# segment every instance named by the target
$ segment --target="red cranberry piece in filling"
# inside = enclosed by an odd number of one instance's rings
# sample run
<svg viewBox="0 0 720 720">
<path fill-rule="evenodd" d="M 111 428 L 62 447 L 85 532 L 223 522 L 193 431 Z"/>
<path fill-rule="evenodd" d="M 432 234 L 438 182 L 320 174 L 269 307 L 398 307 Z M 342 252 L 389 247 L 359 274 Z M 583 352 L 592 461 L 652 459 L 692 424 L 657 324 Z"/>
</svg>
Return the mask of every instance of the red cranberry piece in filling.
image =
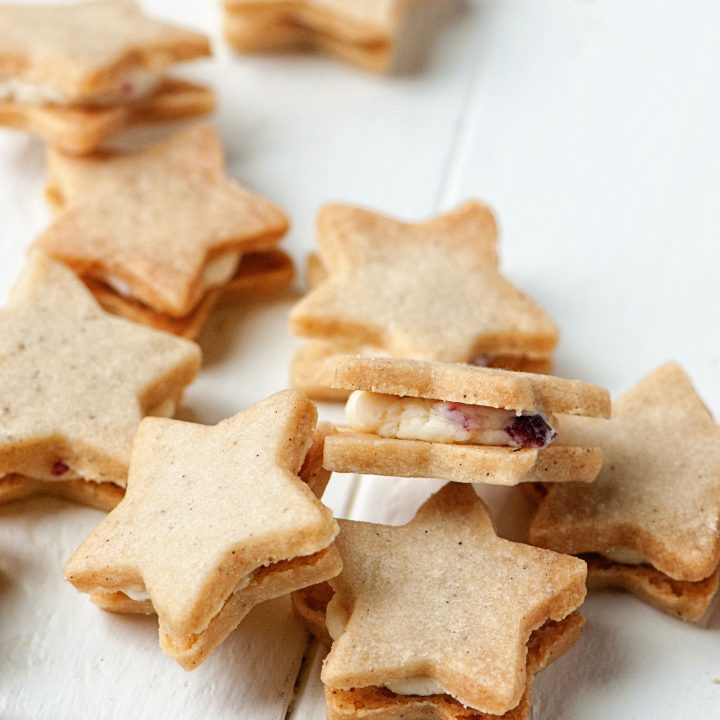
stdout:
<svg viewBox="0 0 720 720">
<path fill-rule="evenodd" d="M 60 461 L 56 461 L 53 465 L 51 469 L 51 475 L 58 477 L 63 475 L 69 470 L 69 466 L 64 463 Z"/>
<path fill-rule="evenodd" d="M 515 417 L 505 428 L 506 434 L 521 448 L 544 448 L 553 440 L 556 435 L 556 431 L 550 426 L 542 415 L 538 414 L 532 415 L 523 415 Z"/>
</svg>

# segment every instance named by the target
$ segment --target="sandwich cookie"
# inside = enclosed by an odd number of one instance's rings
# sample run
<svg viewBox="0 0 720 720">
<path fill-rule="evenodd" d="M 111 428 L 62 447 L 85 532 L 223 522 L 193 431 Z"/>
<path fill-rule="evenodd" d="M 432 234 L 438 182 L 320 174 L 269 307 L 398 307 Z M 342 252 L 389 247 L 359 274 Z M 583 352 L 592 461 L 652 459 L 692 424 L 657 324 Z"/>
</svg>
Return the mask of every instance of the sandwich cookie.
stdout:
<svg viewBox="0 0 720 720">
<path fill-rule="evenodd" d="M 605 463 L 596 481 L 592 485 L 571 484 L 549 487 L 531 525 L 530 540 L 535 545 L 581 556 L 588 564 L 589 587 L 618 587 L 630 592 L 663 611 L 689 621 L 701 619 L 717 592 L 720 574 L 720 430 L 682 369 L 672 362 L 651 373 L 615 403 L 610 422 L 579 418 L 562 418 L 559 431 L 565 442 L 581 443 L 591 441 L 602 448 Z"/>
<path fill-rule="evenodd" d="M 198 345 L 109 315 L 102 310 L 80 281 L 65 267 L 35 252 L 12 292 L 8 306 L 0 310 L 0 502 L 41 494 L 58 495 L 108 511 L 122 498 L 127 477 L 133 436 L 142 418 L 147 415 L 172 415 L 186 385 L 191 382 L 199 370 L 201 355 Z"/>
<path fill-rule="evenodd" d="M 292 277 L 292 261 L 276 247 L 288 228 L 285 214 L 266 199 L 254 195 L 226 176 L 221 140 L 212 126 L 200 125 L 182 131 L 138 153 L 73 157 L 56 150 L 49 150 L 47 196 L 57 212 L 54 223 L 37 239 L 36 246 L 74 269 L 108 311 L 185 336 L 196 336 L 221 292 L 227 289 L 240 293 L 287 284 Z"/>
<path fill-rule="evenodd" d="M 224 32 L 227 40 L 233 48 L 240 52 L 264 52 L 308 47 L 317 49 L 340 58 L 372 72 L 385 72 L 390 69 L 394 44 L 402 26 L 409 0 L 225 0 Z"/>
<path fill-rule="evenodd" d="M 166 121 L 208 114 L 214 109 L 214 96 L 207 87 L 167 76 L 166 71 L 175 63 L 210 56 L 209 40 L 203 34 L 169 25 L 146 17 L 135 0 L 99 0 L 92 2 L 52 6 L 0 5 L 0 124 L 27 130 L 70 152 L 88 153 L 100 146 L 105 139 L 125 127 L 142 122 Z"/>
<path fill-rule="evenodd" d="M 529 482 L 592 482 L 601 470 L 602 452 L 590 438 L 578 445 L 556 442 L 558 415 L 582 415 L 602 418 L 610 415 L 610 399 L 606 389 L 576 380 L 440 362 L 335 355 L 324 363 L 322 379 L 328 387 L 351 391 L 346 407 L 347 427 L 339 427 L 325 440 L 324 465 L 330 471 L 413 477 L 430 477 L 462 482 L 507 485 Z"/>
<path fill-rule="evenodd" d="M 450 483 L 425 503 L 408 526 L 397 527 L 342 520 L 337 545 L 343 560 L 343 572 L 328 583 L 294 594 L 294 607 L 299 616 L 316 620 L 309 626 L 333 642 L 322 669 L 329 720 L 348 720 L 417 718 L 526 720 L 531 715 L 530 694 L 533 675 L 571 646 L 579 636 L 584 621 L 577 611 L 585 596 L 585 565 L 581 560 L 501 539 L 495 534 L 486 506 L 470 487 Z"/>
<path fill-rule="evenodd" d="M 152 417 L 141 423 L 135 438 L 126 496 L 88 537 L 66 564 L 65 577 L 104 609 L 119 612 L 158 613 L 161 649 L 187 670 L 195 669 L 238 625 L 256 604 L 333 577 L 342 570 L 334 540 L 339 528 L 329 512 L 299 475 L 302 470 L 318 491 L 325 480 L 316 463 L 323 434 L 315 434 L 316 410 L 311 401 L 297 390 L 278 393 L 214 427 Z"/>
<path fill-rule="evenodd" d="M 319 256 L 310 263 L 310 279 L 317 284 L 293 309 L 289 318 L 292 333 L 310 338 L 309 348 L 302 348 L 292 364 L 293 385 L 311 391 L 315 397 L 326 397 L 314 374 L 319 360 L 336 352 L 422 359 L 537 372 L 548 372 L 559 335 L 555 324 L 541 309 L 500 274 L 495 220 L 489 208 L 477 202 L 467 202 L 450 212 L 421 223 L 405 223 L 366 210 L 342 205 L 326 205 L 319 214 L 317 228 Z M 328 399 L 337 397 L 337 391 L 327 394 Z"/>
</svg>

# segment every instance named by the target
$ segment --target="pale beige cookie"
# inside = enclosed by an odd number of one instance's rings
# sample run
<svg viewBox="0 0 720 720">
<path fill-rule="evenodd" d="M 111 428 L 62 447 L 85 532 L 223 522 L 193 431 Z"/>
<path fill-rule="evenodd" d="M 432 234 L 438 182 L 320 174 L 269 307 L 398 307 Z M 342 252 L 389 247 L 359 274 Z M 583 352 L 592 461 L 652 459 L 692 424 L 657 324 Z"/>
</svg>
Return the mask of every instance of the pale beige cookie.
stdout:
<svg viewBox="0 0 720 720">
<path fill-rule="evenodd" d="M 366 210 L 342 205 L 326 205 L 319 214 L 317 231 L 320 257 L 327 276 L 294 307 L 289 320 L 292 333 L 370 354 L 494 366 L 503 363 L 511 368 L 528 367 L 547 369 L 558 339 L 557 327 L 543 311 L 500 274 L 497 250 L 497 230 L 491 210 L 477 202 L 467 202 L 454 210 L 421 223 L 405 223 Z"/>
<path fill-rule="evenodd" d="M 348 61 L 372 72 L 384 72 L 390 69 L 393 48 L 410 0 L 225 0 L 224 33 L 229 43 L 239 52 L 263 52 L 307 47 L 314 48 Z"/>
<path fill-rule="evenodd" d="M 80 547 L 66 565 L 65 575 L 75 586 L 112 610 L 128 600 L 115 595 L 119 592 L 135 602 L 150 603 L 159 617 L 161 647 L 187 670 L 198 666 L 257 603 L 335 576 L 342 566 L 333 542 L 338 529 L 329 511 L 325 509 L 298 475 L 315 438 L 316 407 L 300 392 L 287 391 L 278 394 L 213 427 L 157 418 L 145 419 L 136 435 L 126 496 Z"/>
<path fill-rule="evenodd" d="M 527 449 L 517 450 L 507 447 L 468 445 L 390 438 L 355 432 L 341 426 L 327 438 L 323 461 L 326 468 L 336 472 L 419 478 L 436 478 L 468 483 L 479 483 L 510 486 L 528 483 L 556 483 L 575 482 L 590 483 L 597 477 L 603 462 L 602 451 L 598 448 L 551 445 L 543 449 Z"/>
<path fill-rule="evenodd" d="M 86 277 L 82 279 L 104 309 L 113 314 L 168 332 L 191 339 L 197 338 L 209 315 L 219 300 L 226 295 L 237 300 L 254 294 L 271 292 L 291 286 L 294 275 L 294 266 L 292 260 L 284 251 L 277 249 L 248 253 L 244 255 L 235 274 L 225 287 L 208 292 L 189 314 L 179 319 L 163 314 L 136 300 L 122 296 L 105 283 Z"/>
<path fill-rule="evenodd" d="M 54 222 L 38 239 L 35 245 L 72 267 L 79 275 L 112 285 L 116 292 L 172 318 L 186 318 L 211 290 L 227 285 L 234 276 L 243 253 L 272 249 L 288 229 L 286 216 L 270 202 L 247 191 L 226 176 L 222 147 L 216 131 L 210 125 L 200 125 L 181 131 L 141 152 L 117 155 L 109 154 L 77 158 L 53 150 L 49 152 L 48 192 L 55 206 L 63 205 Z"/>
<path fill-rule="evenodd" d="M 550 486 L 532 524 L 530 537 L 534 544 L 573 554 L 590 553 L 606 555 L 617 567 L 604 565 L 598 575 L 606 585 L 612 580 L 646 598 L 656 595 L 655 604 L 680 616 L 696 616 L 701 608 L 693 597 L 686 608 L 684 594 L 672 599 L 672 582 L 701 583 L 716 574 L 720 559 L 720 430 L 682 369 L 672 362 L 653 372 L 616 402 L 610 422 L 576 418 L 561 418 L 560 442 L 577 444 L 591 440 L 602 448 L 605 460 L 597 481 L 590 485 Z M 661 584 L 652 580 L 646 568 L 651 567 L 668 580 Z M 703 593 L 705 610 L 715 590 Z M 715 582 L 705 583 L 704 588 L 717 588 Z"/>
<path fill-rule="evenodd" d="M 328 696 L 329 718 L 394 718 L 402 720 L 412 717 L 426 717 L 444 720 L 490 720 L 501 717 L 505 720 L 529 720 L 531 713 L 531 691 L 534 674 L 544 668 L 571 647 L 578 639 L 585 623 L 584 617 L 576 610 L 559 622 L 549 621 L 531 633 L 527 646 L 527 686 L 520 703 L 514 708 L 501 716 L 470 710 L 447 695 L 419 696 L 404 696 L 396 694 L 386 688 L 374 687 L 346 691 L 340 690 L 332 691 Z M 333 643 L 327 631 L 326 618 L 327 605 L 335 593 L 328 582 L 324 582 L 292 593 L 293 609 L 297 617 L 302 620 L 316 637 L 328 646 Z"/>
<path fill-rule="evenodd" d="M 504 485 L 532 482 L 591 482 L 598 475 L 602 462 L 602 452 L 591 444 L 576 446 L 551 444 L 555 433 L 548 421 L 552 413 L 606 417 L 610 414 L 610 396 L 605 389 L 579 381 L 549 376 L 430 361 L 336 355 L 326 359 L 318 376 L 323 386 L 361 392 L 367 399 L 364 412 L 378 413 L 376 417 L 363 415 L 351 398 L 347 407 L 349 428 L 339 427 L 325 442 L 324 466 L 333 471 L 412 477 L 432 477 L 464 482 L 480 482 Z M 485 416 L 487 410 L 497 418 L 497 409 L 502 411 L 498 427 L 485 438 L 446 437 L 456 426 L 460 436 L 473 424 L 481 431 L 485 424 L 495 422 Z M 516 423 L 523 424 L 534 419 L 541 423 L 536 437 L 533 427 L 528 428 L 532 436 L 513 444 Z M 421 398 L 433 401 L 405 409 L 408 398 Z"/>
<path fill-rule="evenodd" d="M 101 486 L 107 483 L 125 487 L 133 437 L 142 418 L 148 414 L 172 414 L 185 386 L 195 377 L 200 365 L 200 351 L 196 344 L 107 315 L 71 271 L 39 253 L 34 253 L 12 292 L 9 305 L 0 311 L 0 454 L 0 497 L 11 498 L 11 486 L 25 495 L 45 492 L 89 499 L 93 505 L 109 503 Z M 79 492 L 77 483 L 55 486 L 55 482 L 84 481 L 96 486 Z M 19 474 L 25 478 L 7 480 Z"/>
<path fill-rule="evenodd" d="M 531 672 L 526 671 L 530 635 L 551 621 L 558 622 L 572 614 L 584 600 L 586 570 L 583 561 L 497 538 L 484 504 L 470 487 L 451 483 L 426 502 L 409 525 L 395 527 L 340 520 L 341 532 L 337 542 L 343 562 L 343 573 L 330 582 L 336 594 L 326 611 L 328 631 L 336 638 L 322 669 L 330 718 L 345 717 L 348 705 L 367 698 L 385 697 L 381 704 L 387 708 L 399 704 L 462 704 L 474 711 L 501 715 L 519 706 L 529 686 Z M 417 697 L 421 682 L 429 697 Z"/>
<path fill-rule="evenodd" d="M 212 93 L 205 87 L 166 79 L 165 71 L 176 63 L 210 55 L 209 41 L 205 35 L 147 18 L 134 0 L 101 0 L 60 6 L 31 6 L 9 5 L 0 8 L 0 123 L 27 129 L 71 151 L 88 153 L 110 135 L 125 126 L 146 120 L 172 119 L 211 112 L 214 104 Z"/>
<path fill-rule="evenodd" d="M 127 127 L 145 123 L 173 121 L 210 114 L 215 108 L 214 94 L 207 87 L 174 78 L 165 78 L 151 97 L 142 100 L 106 107 L 40 105 L 24 102 L 0 100 L 0 124 L 28 131 L 39 136 L 52 145 L 74 154 L 87 154 L 96 150 L 112 135 Z"/>
<path fill-rule="evenodd" d="M 349 390 L 361 390 L 404 397 L 416 397 L 486 406 L 521 412 L 544 412 L 605 418 L 610 417 L 611 405 L 609 392 L 604 388 L 581 381 L 540 374 L 525 373 L 459 364 L 407 359 L 339 355 L 331 358 L 322 365 L 322 379 L 328 387 Z"/>
<path fill-rule="evenodd" d="M 323 384 L 325 374 L 322 365 L 331 356 L 363 353 L 372 355 L 373 351 L 366 348 L 331 343 L 320 340 L 310 340 L 300 347 L 293 357 L 290 372 L 291 386 L 301 390 L 315 400 L 324 401 L 345 401 L 350 394 L 349 390 L 327 387 Z M 488 367 L 526 372 L 547 374 L 552 370 L 551 360 L 522 358 L 517 356 L 496 356 L 489 362 Z"/>
</svg>

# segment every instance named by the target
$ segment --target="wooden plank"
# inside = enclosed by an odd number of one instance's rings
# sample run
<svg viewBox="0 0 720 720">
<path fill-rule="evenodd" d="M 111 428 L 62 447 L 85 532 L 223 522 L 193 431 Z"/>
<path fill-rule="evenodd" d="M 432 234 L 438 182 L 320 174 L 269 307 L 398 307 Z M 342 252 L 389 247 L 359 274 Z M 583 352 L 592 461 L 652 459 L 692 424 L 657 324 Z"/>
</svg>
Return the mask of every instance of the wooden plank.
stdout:
<svg viewBox="0 0 720 720">
<path fill-rule="evenodd" d="M 720 410 L 720 351 L 712 319 L 720 308 L 715 279 L 720 253 L 717 237 L 720 170 L 712 159 L 720 153 L 720 97 L 710 90 L 720 58 L 716 34 L 720 10 L 714 2 L 693 1 L 679 14 L 674 6 L 648 2 L 534 3 L 493 0 L 482 4 L 488 38 L 438 199 L 438 208 L 449 208 L 464 197 L 477 196 L 489 202 L 498 212 L 502 236 L 501 253 L 506 274 L 551 313 L 563 330 L 557 372 L 608 385 L 617 394 L 667 359 L 677 358 L 688 368 L 712 410 Z M 628 595 L 596 592 L 585 606 L 590 622 L 578 647 L 537 677 L 534 718 L 541 720 L 698 716 L 720 711 L 720 699 L 711 686 L 715 634 L 666 617 Z M 401 502 L 416 508 L 433 486 L 424 481 L 363 480 L 352 517 L 393 523 L 409 517 Z M 479 492 L 490 502 L 497 528 L 505 536 L 523 540 L 531 508 L 519 490 L 481 488 Z M 717 629 L 717 611 L 705 623 Z"/>
</svg>

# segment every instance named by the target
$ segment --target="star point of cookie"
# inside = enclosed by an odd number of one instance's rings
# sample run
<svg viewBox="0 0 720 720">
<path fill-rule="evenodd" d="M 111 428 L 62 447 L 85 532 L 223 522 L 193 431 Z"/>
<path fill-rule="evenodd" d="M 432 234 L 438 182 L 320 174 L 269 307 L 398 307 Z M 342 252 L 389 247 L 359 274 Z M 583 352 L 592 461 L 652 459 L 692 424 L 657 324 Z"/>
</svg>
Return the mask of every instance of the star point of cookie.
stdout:
<svg viewBox="0 0 720 720">
<path fill-rule="evenodd" d="M 146 16 L 135 0 L 99 0 L 60 6 L 7 5 L 0 8 L 0 123 L 33 131 L 53 143 L 75 152 L 89 152 L 110 135 L 128 124 L 151 120 L 169 120 L 211 112 L 214 103 L 212 94 L 207 88 L 166 77 L 165 70 L 175 63 L 210 55 L 209 39 L 203 34 L 157 21 Z"/>
<path fill-rule="evenodd" d="M 672 362 L 651 373 L 615 402 L 612 419 L 601 424 L 591 419 L 563 418 L 559 432 L 565 443 L 590 436 L 603 449 L 604 465 L 596 481 L 585 487 L 572 483 L 561 489 L 553 486 L 542 501 L 531 528 L 532 543 L 588 558 L 590 584 L 623 587 L 661 609 L 684 619 L 700 619 L 717 591 L 720 570 L 720 430 L 683 370 Z"/>
<path fill-rule="evenodd" d="M 242 52 L 255 52 L 303 46 L 310 46 L 341 58 L 373 72 L 383 72 L 389 69 L 392 59 L 393 46 L 409 3 L 404 0 L 225 0 L 225 37 L 235 49 Z"/>
<path fill-rule="evenodd" d="M 78 588 L 111 608 L 115 599 L 142 605 L 136 611 L 158 613 L 162 648 L 188 670 L 196 667 L 240 622 L 255 604 L 332 577 L 340 570 L 339 557 L 333 543 L 338 530 L 336 522 L 299 475 L 312 447 L 316 416 L 314 405 L 299 391 L 280 392 L 215 427 L 150 417 L 140 425 L 135 442 L 126 496 L 71 557 L 66 567 L 66 577 Z"/>
<path fill-rule="evenodd" d="M 495 358 L 549 360 L 558 340 L 557 327 L 543 311 L 500 274 L 496 247 L 497 233 L 492 211 L 478 202 L 467 202 L 454 210 L 421 223 L 406 223 L 351 206 L 331 205 L 320 210 L 317 232 L 321 258 L 328 276 L 296 305 L 290 314 L 292 333 L 332 343 L 343 351 L 496 366 Z"/>
<path fill-rule="evenodd" d="M 450 484 L 429 500 L 407 526 L 393 527 L 340 520 L 341 532 L 337 542 L 343 561 L 343 573 L 329 582 L 336 593 L 328 608 L 328 628 L 336 639 L 321 671 L 328 699 L 329 717 L 346 717 L 334 708 L 334 693 L 373 692 L 390 706 L 399 706 L 397 714 L 386 717 L 402 717 L 403 702 L 451 700 L 475 711 L 502 715 L 519 705 L 530 680 L 526 674 L 528 643 L 531 634 L 551 622 L 561 622 L 575 611 L 585 597 L 585 563 L 575 558 L 546 552 L 498 538 L 485 507 L 471 487 Z"/>
<path fill-rule="evenodd" d="M 232 281 L 245 252 L 272 249 L 288 229 L 284 213 L 267 200 L 253 194 L 226 176 L 222 147 L 216 131 L 210 125 L 197 125 L 174 135 L 138 153 L 80 158 L 53 151 L 49 155 L 49 195 L 60 210 L 53 223 L 35 242 L 39 248 L 73 268 L 79 275 L 107 284 L 122 300 L 137 301 L 172 318 L 186 318 L 211 291 Z"/>
<path fill-rule="evenodd" d="M 0 467 L 0 499 L 40 493 L 46 488 L 55 495 L 65 482 L 72 497 L 78 496 L 78 479 L 98 484 L 87 497 L 97 496 L 105 484 L 124 487 L 133 435 L 144 414 L 171 412 L 186 385 L 194 378 L 200 366 L 200 351 L 196 344 L 107 315 L 71 271 L 40 253 L 34 253 L 11 294 L 9 305 L 0 311 Z M 107 499 L 88 503 L 107 504 Z"/>
</svg>

